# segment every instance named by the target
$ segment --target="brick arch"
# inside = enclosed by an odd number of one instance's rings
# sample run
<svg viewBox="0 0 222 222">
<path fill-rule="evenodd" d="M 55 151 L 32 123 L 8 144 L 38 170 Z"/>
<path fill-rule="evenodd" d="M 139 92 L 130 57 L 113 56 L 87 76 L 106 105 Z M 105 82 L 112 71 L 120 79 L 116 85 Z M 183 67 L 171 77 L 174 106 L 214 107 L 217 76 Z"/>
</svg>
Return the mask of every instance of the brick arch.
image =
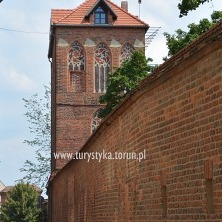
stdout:
<svg viewBox="0 0 222 222">
<path fill-rule="evenodd" d="M 101 42 L 96 46 L 95 50 L 95 54 L 94 59 L 95 59 L 94 64 L 94 71 L 95 69 L 94 76 L 94 91 L 98 93 L 104 93 L 106 92 L 107 84 L 111 67 L 111 53 L 110 49 L 106 43 L 102 42 Z"/>
<path fill-rule="evenodd" d="M 84 71 L 85 69 L 85 50 L 83 46 L 79 41 L 75 40 L 71 45 L 69 50 L 68 57 L 68 62 L 69 70 L 72 71 Z"/>
</svg>

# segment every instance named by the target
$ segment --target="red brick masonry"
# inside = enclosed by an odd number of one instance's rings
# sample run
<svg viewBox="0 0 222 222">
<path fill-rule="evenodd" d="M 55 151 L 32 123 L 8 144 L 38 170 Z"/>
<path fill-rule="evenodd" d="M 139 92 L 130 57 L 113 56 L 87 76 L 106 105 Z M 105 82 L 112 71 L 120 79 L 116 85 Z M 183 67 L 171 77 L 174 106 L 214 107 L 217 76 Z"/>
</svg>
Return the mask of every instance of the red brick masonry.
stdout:
<svg viewBox="0 0 222 222">
<path fill-rule="evenodd" d="M 93 152 L 105 150 L 109 152 L 119 151 L 124 152 L 141 152 L 146 149 L 146 159 L 140 162 L 133 160 L 106 160 L 102 161 L 72 160 L 49 182 L 49 193 L 51 198 L 52 216 L 52 222 L 81 222 L 134 221 L 138 222 L 181 221 L 187 222 L 200 221 L 217 222 L 222 221 L 222 23 L 220 23 L 188 47 L 162 65 L 156 72 L 143 81 L 139 87 L 102 123 L 96 133 L 92 135 L 82 149 L 83 152 Z"/>
<path fill-rule="evenodd" d="M 56 47 L 53 51 L 52 82 L 52 133 L 52 144 L 53 152 L 71 152 L 78 151 L 89 137 L 91 134 L 91 125 L 93 113 L 101 107 L 98 101 L 101 94 L 94 92 L 94 52 L 97 45 L 102 42 L 106 43 L 110 50 L 111 56 L 111 68 L 119 67 L 119 60 L 121 51 L 121 47 L 109 47 L 113 39 L 114 39 L 122 45 L 129 43 L 133 46 L 136 39 L 140 39 L 144 44 L 145 40 L 145 29 L 140 27 L 138 28 L 120 28 L 110 27 L 106 28 L 102 27 L 56 27 L 55 36 Z M 73 92 L 70 87 L 70 74 L 67 63 L 69 50 L 74 40 L 79 42 L 84 47 L 86 60 L 86 69 L 83 75 L 84 81 L 86 86 L 84 92 Z M 52 169 L 61 169 L 67 161 L 63 161 L 52 161 Z M 86 39 L 90 39 L 95 43 L 94 47 L 84 46 Z M 60 47 L 58 43 L 61 38 L 67 42 L 67 46 Z M 143 50 L 143 48 L 137 48 L 137 50 Z"/>
</svg>

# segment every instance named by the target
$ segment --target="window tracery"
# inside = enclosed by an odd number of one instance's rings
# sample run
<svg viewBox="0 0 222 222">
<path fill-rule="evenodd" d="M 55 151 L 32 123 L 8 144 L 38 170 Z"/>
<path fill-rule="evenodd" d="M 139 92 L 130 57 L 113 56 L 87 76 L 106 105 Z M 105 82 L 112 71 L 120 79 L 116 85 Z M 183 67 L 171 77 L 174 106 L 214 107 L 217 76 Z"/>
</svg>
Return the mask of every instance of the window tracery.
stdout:
<svg viewBox="0 0 222 222">
<path fill-rule="evenodd" d="M 95 131 L 101 122 L 102 120 L 103 119 L 99 118 L 99 115 L 102 110 L 103 109 L 98 109 L 94 114 L 92 122 L 92 126 L 91 127 L 92 133 Z"/>
<path fill-rule="evenodd" d="M 83 71 L 85 68 L 85 57 L 83 47 L 78 43 L 80 42 L 76 41 L 72 44 L 70 51 L 69 52 L 69 63 L 68 61 L 69 66 L 69 70 L 72 71 Z"/>
<path fill-rule="evenodd" d="M 100 43 L 96 49 L 95 54 L 95 92 L 101 93 L 105 93 L 106 91 L 108 78 L 110 70 L 110 52 L 106 45 L 104 43 Z"/>
<path fill-rule="evenodd" d="M 131 45 L 131 44 L 128 43 L 126 44 L 122 47 L 121 54 L 120 64 L 121 63 L 123 63 L 124 62 L 132 56 L 134 49 Z"/>
</svg>

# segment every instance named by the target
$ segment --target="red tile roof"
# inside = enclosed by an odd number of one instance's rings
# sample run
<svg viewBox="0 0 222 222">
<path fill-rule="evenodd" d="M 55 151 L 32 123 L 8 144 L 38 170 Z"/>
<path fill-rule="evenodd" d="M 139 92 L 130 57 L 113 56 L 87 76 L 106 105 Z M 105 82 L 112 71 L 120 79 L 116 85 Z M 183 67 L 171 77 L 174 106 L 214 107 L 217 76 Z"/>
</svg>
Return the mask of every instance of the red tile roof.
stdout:
<svg viewBox="0 0 222 222">
<path fill-rule="evenodd" d="M 2 190 L 1 189 L 0 193 L 6 193 L 10 191 L 15 187 L 13 186 L 7 186 Z"/>
<path fill-rule="evenodd" d="M 87 0 L 75 9 L 71 10 L 61 9 L 53 9 L 51 15 L 51 24 L 56 25 L 84 25 L 89 26 L 90 24 L 89 20 L 85 19 L 86 14 L 97 4 L 98 0 Z M 148 28 L 150 26 L 144 22 L 137 17 L 127 12 L 109 0 L 103 0 L 113 11 L 117 16 L 117 20 L 114 20 L 113 26 L 137 26 L 144 27 Z"/>
</svg>

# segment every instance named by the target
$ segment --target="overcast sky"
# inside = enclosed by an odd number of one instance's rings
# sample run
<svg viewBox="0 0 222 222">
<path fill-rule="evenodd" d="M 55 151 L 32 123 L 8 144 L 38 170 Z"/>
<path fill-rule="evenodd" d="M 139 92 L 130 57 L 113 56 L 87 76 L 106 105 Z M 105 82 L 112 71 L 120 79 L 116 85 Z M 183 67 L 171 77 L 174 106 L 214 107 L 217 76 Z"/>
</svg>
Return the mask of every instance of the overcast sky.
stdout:
<svg viewBox="0 0 222 222">
<path fill-rule="evenodd" d="M 49 35 L 44 33 L 49 33 L 50 10 L 53 8 L 65 8 L 70 9 L 74 8 L 83 2 L 83 0 L 22 0 L 16 1 L 4 0 L 0 5 L 0 162 L 0 180 L 6 185 L 13 185 L 15 180 L 19 179 L 23 176 L 19 171 L 26 159 L 34 160 L 34 150 L 23 143 L 24 140 L 32 137 L 29 132 L 27 122 L 24 116 L 25 110 L 22 98 L 27 98 L 36 93 L 42 95 L 44 91 L 43 85 L 50 83 L 50 65 L 47 58 Z M 161 27 L 158 34 L 147 49 L 146 55 L 154 59 L 154 63 L 162 63 L 162 57 L 167 56 L 167 50 L 164 37 L 163 32 L 173 33 L 176 29 L 181 28 L 185 30 L 188 24 L 192 22 L 196 22 L 205 17 L 209 18 L 213 10 L 222 10 L 222 0 L 214 0 L 210 3 L 205 4 L 196 10 L 190 13 L 187 17 L 179 18 L 179 12 L 177 8 L 178 0 L 142 0 L 140 18 L 152 27 Z M 128 0 L 129 8 L 129 12 L 135 15 L 139 14 L 138 0 Z M 30 32 L 39 32 L 35 34 L 8 31 L 6 29 Z M 114 0 L 112 1 L 120 6 L 121 0 Z"/>
</svg>

